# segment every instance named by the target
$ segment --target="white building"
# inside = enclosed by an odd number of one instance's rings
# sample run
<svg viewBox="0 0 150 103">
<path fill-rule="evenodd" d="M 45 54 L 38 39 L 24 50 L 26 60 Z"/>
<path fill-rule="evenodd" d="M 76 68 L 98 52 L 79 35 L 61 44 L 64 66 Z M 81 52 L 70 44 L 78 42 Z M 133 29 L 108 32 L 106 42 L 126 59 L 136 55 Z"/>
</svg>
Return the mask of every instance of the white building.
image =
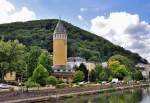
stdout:
<svg viewBox="0 0 150 103">
<path fill-rule="evenodd" d="M 150 78 L 150 64 L 144 64 L 140 63 L 136 65 L 136 67 L 140 68 L 141 71 L 143 76 L 148 79 L 150 79 L 149 76 Z"/>
<path fill-rule="evenodd" d="M 86 65 L 87 70 L 90 71 L 95 70 L 96 66 L 94 62 L 87 62 Z"/>
<path fill-rule="evenodd" d="M 79 67 L 81 63 L 82 64 L 83 63 L 86 67 L 86 60 L 80 57 L 69 57 L 67 61 L 67 65 L 70 65 L 71 69 L 72 68 L 76 66 Z"/>
<path fill-rule="evenodd" d="M 96 66 L 94 62 L 85 62 L 87 61 L 83 58 L 79 57 L 69 57 L 67 63 L 67 65 L 71 66 L 69 67 L 73 69 L 74 67 L 78 67 L 82 64 L 84 64 L 86 66 L 87 70 L 92 71 L 90 70 L 94 70 Z"/>
</svg>

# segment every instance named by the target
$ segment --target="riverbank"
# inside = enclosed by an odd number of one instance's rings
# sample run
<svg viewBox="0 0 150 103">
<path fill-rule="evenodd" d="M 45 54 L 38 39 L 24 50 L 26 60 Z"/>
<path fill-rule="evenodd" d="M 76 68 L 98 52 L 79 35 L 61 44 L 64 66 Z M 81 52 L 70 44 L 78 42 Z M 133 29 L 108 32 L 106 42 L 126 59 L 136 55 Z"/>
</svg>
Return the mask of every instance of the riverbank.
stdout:
<svg viewBox="0 0 150 103">
<path fill-rule="evenodd" d="M 31 91 L 22 93 L 16 92 L 6 93 L 0 94 L 0 103 L 15 103 L 30 102 L 47 101 L 55 101 L 60 99 L 69 98 L 82 95 L 96 94 L 97 93 L 109 92 L 121 90 L 132 89 L 137 88 L 150 86 L 150 84 L 148 83 L 143 84 L 139 83 L 138 84 L 126 85 L 122 86 L 110 85 L 111 86 L 105 85 L 92 85 L 88 86 L 76 87 L 60 89 L 51 89 L 36 91 Z"/>
</svg>

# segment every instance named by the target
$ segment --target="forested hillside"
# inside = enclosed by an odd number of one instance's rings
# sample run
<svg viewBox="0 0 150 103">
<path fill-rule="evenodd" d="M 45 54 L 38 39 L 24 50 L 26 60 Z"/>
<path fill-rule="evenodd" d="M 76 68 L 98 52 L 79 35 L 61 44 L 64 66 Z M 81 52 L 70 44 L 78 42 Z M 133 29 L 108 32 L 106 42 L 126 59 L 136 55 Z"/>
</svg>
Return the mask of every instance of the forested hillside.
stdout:
<svg viewBox="0 0 150 103">
<path fill-rule="evenodd" d="M 141 62 L 146 63 L 147 63 L 147 60 L 144 59 L 137 54 L 135 53 L 133 53 L 119 46 L 113 44 L 107 40 L 103 38 L 91 33 L 81 29 L 68 23 L 64 21 L 62 21 L 67 30 L 68 34 L 68 57 L 71 56 L 79 56 L 85 58 L 90 61 L 102 62 L 107 61 L 109 57 L 113 55 L 118 54 L 126 56 L 135 63 Z M 53 49 L 52 44 L 52 38 L 53 32 L 58 20 L 54 19 L 50 19 L 52 20 L 42 20 L 23 22 L 19 22 L 7 24 L 1 24 L 0 27 L 0 37 L 7 41 L 8 40 L 13 40 L 18 39 L 19 41 L 27 46 L 38 46 L 44 49 L 46 49 L 50 52 L 52 53 Z"/>
</svg>

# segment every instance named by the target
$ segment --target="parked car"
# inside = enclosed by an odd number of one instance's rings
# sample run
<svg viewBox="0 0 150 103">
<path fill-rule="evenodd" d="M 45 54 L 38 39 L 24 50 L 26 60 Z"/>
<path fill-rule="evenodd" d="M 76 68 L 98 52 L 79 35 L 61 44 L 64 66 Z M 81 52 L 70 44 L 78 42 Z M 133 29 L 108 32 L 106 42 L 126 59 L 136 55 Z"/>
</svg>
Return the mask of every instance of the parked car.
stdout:
<svg viewBox="0 0 150 103">
<path fill-rule="evenodd" d="M 0 86 L 1 89 L 7 89 L 11 88 L 11 86 L 6 84 L 1 83 Z"/>
<path fill-rule="evenodd" d="M 118 78 L 113 78 L 112 81 L 112 83 L 118 83 L 119 82 Z"/>
<path fill-rule="evenodd" d="M 102 84 L 106 84 L 107 82 L 106 81 L 102 81 Z"/>
<path fill-rule="evenodd" d="M 80 85 L 85 84 L 87 83 L 83 81 L 84 82 L 79 82 Z"/>
</svg>

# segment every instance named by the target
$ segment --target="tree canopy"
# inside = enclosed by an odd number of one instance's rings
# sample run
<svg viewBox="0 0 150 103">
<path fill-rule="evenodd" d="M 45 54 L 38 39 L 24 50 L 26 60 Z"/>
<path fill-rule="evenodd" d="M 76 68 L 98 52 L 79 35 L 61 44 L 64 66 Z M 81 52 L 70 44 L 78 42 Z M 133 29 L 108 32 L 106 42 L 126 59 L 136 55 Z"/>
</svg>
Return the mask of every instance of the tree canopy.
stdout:
<svg viewBox="0 0 150 103">
<path fill-rule="evenodd" d="M 33 72 L 36 67 L 38 63 L 38 59 L 41 53 L 41 48 L 40 48 L 36 46 L 33 46 L 29 48 L 26 61 L 27 61 L 27 78 L 31 77 Z"/>
<path fill-rule="evenodd" d="M 11 40 L 7 42 L 3 41 L 5 40 L 0 40 L 0 69 L 1 73 L 11 72 L 12 71 L 19 72 L 19 74 L 24 74 L 24 73 L 26 70 L 27 64 L 26 66 L 25 55 L 25 51 L 26 53 L 25 49 L 26 49 L 25 45 L 24 45 L 18 42 L 20 41 L 16 40 Z"/>
<path fill-rule="evenodd" d="M 48 51 L 44 50 L 43 50 L 38 58 L 38 64 L 42 64 L 47 70 L 50 74 L 52 71 L 52 67 L 51 69 L 52 63 L 52 58 L 49 53 Z"/>
<path fill-rule="evenodd" d="M 47 79 L 49 76 L 49 74 L 46 68 L 44 68 L 44 66 L 40 64 L 38 64 L 38 65 L 34 71 L 32 77 L 31 77 L 34 82 L 40 84 L 42 86 L 46 85 Z"/>
<path fill-rule="evenodd" d="M 128 68 L 124 65 L 119 63 L 121 62 L 118 61 L 113 61 L 109 62 L 109 68 L 111 69 L 113 76 L 114 77 L 120 79 L 118 80 L 123 80 L 124 77 L 128 75 Z"/>
</svg>

